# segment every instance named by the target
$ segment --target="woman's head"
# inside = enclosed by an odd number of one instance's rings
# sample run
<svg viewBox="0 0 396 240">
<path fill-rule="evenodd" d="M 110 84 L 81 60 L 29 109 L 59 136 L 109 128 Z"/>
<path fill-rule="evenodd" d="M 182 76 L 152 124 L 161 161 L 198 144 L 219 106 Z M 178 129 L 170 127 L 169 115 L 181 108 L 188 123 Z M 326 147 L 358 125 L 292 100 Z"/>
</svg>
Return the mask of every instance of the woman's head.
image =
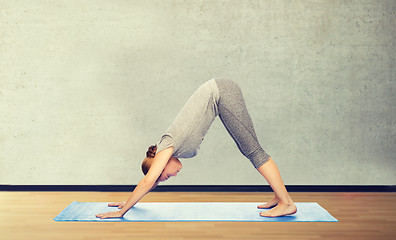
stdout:
<svg viewBox="0 0 396 240">
<path fill-rule="evenodd" d="M 173 176 L 177 176 L 177 173 L 181 170 L 182 166 L 181 162 L 177 158 L 173 157 L 171 157 L 168 162 L 161 174 L 157 180 L 157 182 L 159 182 L 166 181 L 169 177 Z M 143 160 L 142 165 L 142 172 L 143 172 L 145 176 L 148 172 L 152 164 L 155 159 L 155 155 L 157 150 L 157 145 L 153 145 L 149 147 L 147 152 L 146 153 L 146 158 Z"/>
<path fill-rule="evenodd" d="M 143 160 L 142 165 L 142 172 L 146 175 L 150 168 L 154 159 L 156 152 L 157 148 L 156 145 L 153 145 L 149 147 L 147 152 L 146 153 L 146 158 Z"/>
</svg>

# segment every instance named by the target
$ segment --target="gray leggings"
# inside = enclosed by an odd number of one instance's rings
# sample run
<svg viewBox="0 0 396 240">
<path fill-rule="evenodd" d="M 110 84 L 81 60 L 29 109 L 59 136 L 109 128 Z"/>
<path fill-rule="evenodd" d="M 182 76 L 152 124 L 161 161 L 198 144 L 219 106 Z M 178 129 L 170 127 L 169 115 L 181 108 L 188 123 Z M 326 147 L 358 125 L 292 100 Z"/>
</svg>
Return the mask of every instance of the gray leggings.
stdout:
<svg viewBox="0 0 396 240">
<path fill-rule="evenodd" d="M 243 155 L 249 159 L 256 169 L 268 161 L 270 156 L 263 150 L 258 141 L 251 118 L 247 110 L 241 89 L 234 81 L 227 79 L 215 79 L 217 85 L 219 89 L 220 96 L 218 104 L 219 116 L 222 122 Z"/>
</svg>

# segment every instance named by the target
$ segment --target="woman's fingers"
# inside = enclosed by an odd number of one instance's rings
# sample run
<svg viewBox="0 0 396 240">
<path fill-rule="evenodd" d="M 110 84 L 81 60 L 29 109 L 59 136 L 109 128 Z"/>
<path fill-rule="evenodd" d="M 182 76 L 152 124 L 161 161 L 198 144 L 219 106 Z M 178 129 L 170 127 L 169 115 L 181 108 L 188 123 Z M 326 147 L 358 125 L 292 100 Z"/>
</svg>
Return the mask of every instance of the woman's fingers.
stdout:
<svg viewBox="0 0 396 240">
<path fill-rule="evenodd" d="M 118 209 L 124 208 L 123 207 L 125 204 L 125 202 L 115 202 L 113 203 L 109 203 L 108 206 L 111 207 L 118 207 Z"/>
<path fill-rule="evenodd" d="M 110 207 L 119 206 L 125 203 L 121 202 L 115 202 L 113 203 L 109 203 L 108 206 Z"/>
<path fill-rule="evenodd" d="M 124 207 L 123 206 L 126 204 L 124 203 L 123 203 L 117 207 L 120 209 Z"/>
<path fill-rule="evenodd" d="M 94 215 L 98 218 L 102 219 L 107 218 L 106 214 L 108 213 L 101 213 L 99 214 Z"/>
<path fill-rule="evenodd" d="M 123 217 L 123 214 L 120 213 L 120 211 L 113 211 L 115 212 L 111 212 L 96 214 L 95 216 L 101 219 L 108 218 L 118 218 Z"/>
</svg>

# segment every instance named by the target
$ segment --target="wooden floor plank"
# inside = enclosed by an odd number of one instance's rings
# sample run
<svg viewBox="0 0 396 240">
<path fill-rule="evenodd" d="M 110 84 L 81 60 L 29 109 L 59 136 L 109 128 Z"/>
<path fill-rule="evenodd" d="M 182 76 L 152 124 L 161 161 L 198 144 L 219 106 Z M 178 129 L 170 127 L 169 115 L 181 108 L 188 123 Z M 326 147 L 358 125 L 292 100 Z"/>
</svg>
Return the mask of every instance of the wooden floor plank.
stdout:
<svg viewBox="0 0 396 240">
<path fill-rule="evenodd" d="M 124 201 L 129 198 L 129 193 L 107 192 L 0 192 L 0 240 L 19 239 L 55 239 L 59 240 L 66 239 L 121 239 L 125 238 L 132 239 L 264 239 L 383 239 L 396 239 L 396 193 L 316 193 L 290 192 L 291 196 L 295 202 L 317 202 L 340 222 L 293 222 L 289 223 L 279 222 L 141 222 L 58 222 L 51 220 L 73 201 L 88 202 L 113 202 Z M 210 192 L 151 192 L 143 198 L 141 202 L 265 202 L 273 198 L 273 193 Z"/>
</svg>

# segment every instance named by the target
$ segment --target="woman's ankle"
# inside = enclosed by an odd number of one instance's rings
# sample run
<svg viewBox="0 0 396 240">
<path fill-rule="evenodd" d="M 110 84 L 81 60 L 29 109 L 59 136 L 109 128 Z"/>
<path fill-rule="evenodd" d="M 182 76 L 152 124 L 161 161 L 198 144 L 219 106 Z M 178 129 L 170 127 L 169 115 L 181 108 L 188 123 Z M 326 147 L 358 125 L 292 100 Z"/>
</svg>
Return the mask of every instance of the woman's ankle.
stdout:
<svg viewBox="0 0 396 240">
<path fill-rule="evenodd" d="M 280 204 L 290 205 L 294 203 L 292 199 L 289 197 L 287 198 L 282 199 L 278 198 Z"/>
</svg>

